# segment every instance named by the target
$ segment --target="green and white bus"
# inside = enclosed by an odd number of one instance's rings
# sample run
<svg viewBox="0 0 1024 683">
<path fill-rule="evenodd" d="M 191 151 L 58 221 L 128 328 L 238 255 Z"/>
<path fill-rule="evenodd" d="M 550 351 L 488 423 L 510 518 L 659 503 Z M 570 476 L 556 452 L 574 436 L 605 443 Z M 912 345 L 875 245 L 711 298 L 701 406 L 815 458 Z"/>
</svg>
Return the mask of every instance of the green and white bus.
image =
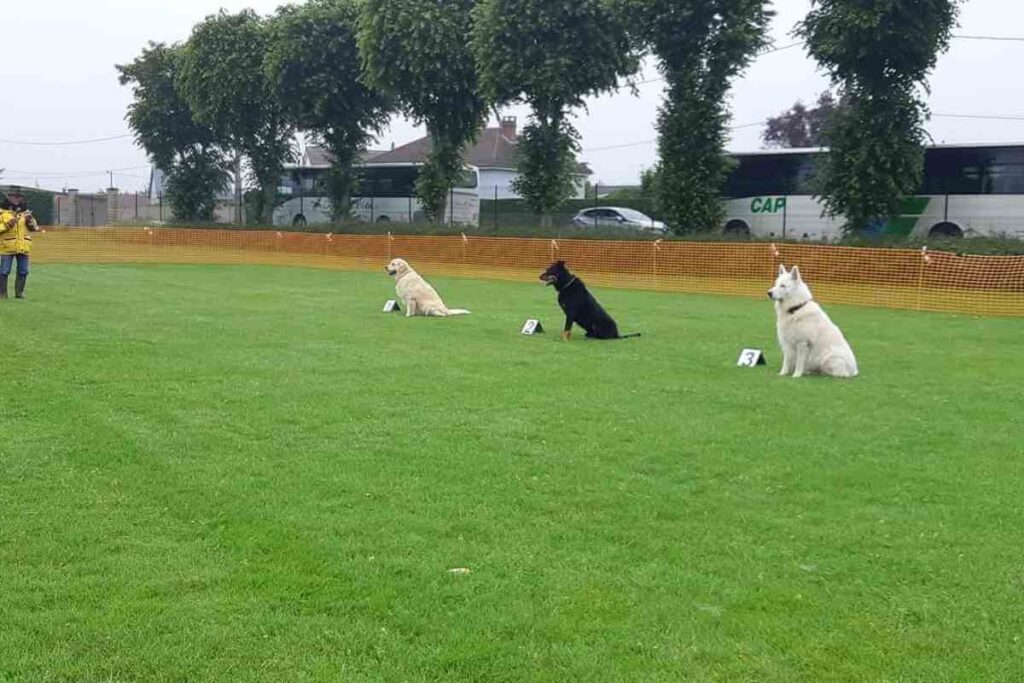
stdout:
<svg viewBox="0 0 1024 683">
<path fill-rule="evenodd" d="M 904 199 L 900 217 L 871 226 L 868 231 L 881 235 L 924 237 L 937 235 L 952 236 L 1006 236 L 1024 238 L 1024 145 L 1006 144 L 980 144 L 976 145 L 937 145 L 926 148 L 923 180 L 918 195 Z M 731 155 L 737 163 L 728 180 L 725 192 L 727 216 L 722 228 L 727 232 L 765 237 L 832 241 L 841 237 L 843 220 L 824 217 L 822 204 L 812 196 L 810 187 L 817 161 L 828 151 L 823 149 L 784 149 Z"/>
<path fill-rule="evenodd" d="M 351 215 L 354 220 L 381 224 L 421 222 L 425 220 L 420 201 L 415 195 L 415 185 L 419 172 L 419 164 L 378 164 L 359 167 L 360 180 L 358 193 L 352 199 Z M 284 196 L 284 201 L 276 207 L 272 217 L 275 226 L 299 226 L 309 224 L 325 224 L 331 222 L 331 202 L 324 189 L 328 168 L 298 166 L 289 169 L 280 182 L 279 193 Z M 477 171 L 466 169 L 458 185 L 449 191 L 441 222 L 466 225 L 477 225 L 479 221 L 480 202 L 477 190 Z"/>
</svg>

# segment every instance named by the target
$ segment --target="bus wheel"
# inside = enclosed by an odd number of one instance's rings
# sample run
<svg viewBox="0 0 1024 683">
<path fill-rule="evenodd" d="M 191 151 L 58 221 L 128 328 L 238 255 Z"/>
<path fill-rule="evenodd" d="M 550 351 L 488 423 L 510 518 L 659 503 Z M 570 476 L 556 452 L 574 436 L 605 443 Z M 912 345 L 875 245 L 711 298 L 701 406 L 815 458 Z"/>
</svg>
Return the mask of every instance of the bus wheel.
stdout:
<svg viewBox="0 0 1024 683">
<path fill-rule="evenodd" d="M 724 232 L 726 235 L 738 237 L 750 237 L 750 227 L 742 220 L 735 219 L 727 222 L 724 228 Z"/>
<path fill-rule="evenodd" d="M 930 238 L 938 236 L 943 237 L 950 237 L 959 238 L 963 237 L 963 232 L 961 228 L 955 224 L 950 222 L 942 222 L 932 227 L 929 233 Z"/>
<path fill-rule="evenodd" d="M 379 216 L 376 220 L 376 223 L 381 224 L 387 224 L 391 222 L 390 218 L 385 215 L 381 215 L 383 216 Z"/>
<path fill-rule="evenodd" d="M 298 227 L 306 226 L 307 221 L 304 215 L 298 213 L 294 218 L 291 225 Z"/>
</svg>

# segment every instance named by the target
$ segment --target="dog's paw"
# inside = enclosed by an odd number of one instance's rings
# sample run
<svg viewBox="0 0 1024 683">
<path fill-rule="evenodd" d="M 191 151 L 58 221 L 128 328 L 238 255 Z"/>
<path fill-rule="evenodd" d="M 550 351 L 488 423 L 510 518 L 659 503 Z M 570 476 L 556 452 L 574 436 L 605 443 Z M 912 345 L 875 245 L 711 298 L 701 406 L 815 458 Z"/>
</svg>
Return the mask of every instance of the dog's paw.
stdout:
<svg viewBox="0 0 1024 683">
<path fill-rule="evenodd" d="M 571 341 L 571 337 L 572 335 L 571 331 L 563 331 L 562 336 L 563 340 L 567 342 Z"/>
</svg>

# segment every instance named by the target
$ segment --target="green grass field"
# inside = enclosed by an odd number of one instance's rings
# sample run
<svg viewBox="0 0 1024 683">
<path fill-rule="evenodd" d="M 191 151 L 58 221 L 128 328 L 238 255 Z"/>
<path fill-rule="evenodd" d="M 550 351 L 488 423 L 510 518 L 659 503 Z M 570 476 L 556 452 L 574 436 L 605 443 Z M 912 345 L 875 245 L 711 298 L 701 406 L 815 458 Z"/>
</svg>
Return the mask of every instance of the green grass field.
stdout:
<svg viewBox="0 0 1024 683">
<path fill-rule="evenodd" d="M 641 340 L 563 343 L 554 292 L 539 285 L 434 278 L 448 304 L 474 310 L 466 319 L 411 319 L 379 312 L 394 288 L 386 275 L 270 267 L 38 265 L 29 282 L 29 301 L 0 301 L 4 367 L 0 433 L 0 681 L 1017 681 L 1024 675 L 1024 438 L 1022 431 L 1022 321 L 829 306 L 857 353 L 863 376 L 853 381 L 779 379 L 773 310 L 766 301 L 596 289 L 624 332 L 642 330 Z M 770 367 L 751 370 L 733 366 L 743 346 L 767 348 Z M 517 333 L 527 317 L 541 317 L 550 333 L 530 338 Z"/>
</svg>

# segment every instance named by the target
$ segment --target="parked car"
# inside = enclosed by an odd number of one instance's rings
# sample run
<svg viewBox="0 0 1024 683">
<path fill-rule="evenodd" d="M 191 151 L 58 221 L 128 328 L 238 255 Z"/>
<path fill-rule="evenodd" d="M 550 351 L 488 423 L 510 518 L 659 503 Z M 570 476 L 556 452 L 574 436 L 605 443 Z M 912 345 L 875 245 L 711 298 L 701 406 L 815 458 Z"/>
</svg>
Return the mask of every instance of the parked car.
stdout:
<svg viewBox="0 0 1024 683">
<path fill-rule="evenodd" d="M 630 208 L 620 207 L 592 207 L 579 212 L 572 218 L 572 225 L 579 227 L 619 227 L 665 232 L 667 229 L 664 223 L 654 219 L 639 211 Z"/>
</svg>

